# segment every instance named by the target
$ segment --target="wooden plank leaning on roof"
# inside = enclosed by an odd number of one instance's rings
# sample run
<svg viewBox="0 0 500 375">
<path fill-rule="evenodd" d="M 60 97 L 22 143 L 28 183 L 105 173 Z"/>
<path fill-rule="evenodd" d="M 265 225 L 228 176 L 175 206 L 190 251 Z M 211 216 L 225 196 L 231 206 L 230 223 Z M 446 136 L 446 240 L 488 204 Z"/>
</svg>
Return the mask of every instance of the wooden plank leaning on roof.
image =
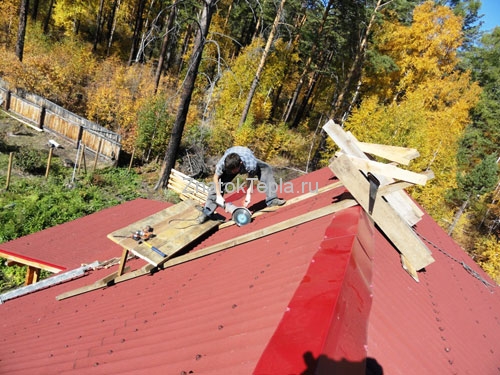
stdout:
<svg viewBox="0 0 500 375">
<path fill-rule="evenodd" d="M 350 161 L 346 155 L 340 155 L 329 165 L 333 172 L 341 179 L 348 190 L 371 217 L 399 251 L 404 255 L 406 259 L 415 271 L 423 269 L 434 261 L 429 250 L 408 225 L 384 199 L 375 199 L 371 215 L 368 211 L 369 201 L 369 182 Z"/>
<path fill-rule="evenodd" d="M 359 146 L 360 142 L 350 133 L 345 131 L 337 124 L 332 119 L 323 126 L 323 130 L 328 134 L 341 150 L 344 153 L 357 158 L 369 160 Z M 420 220 L 423 215 L 422 210 L 410 199 L 404 191 L 394 191 L 383 196 L 402 218 L 411 226 L 415 225 Z M 393 179 L 374 173 L 380 182 L 381 189 L 385 185 L 393 183 Z M 419 154 L 416 152 L 409 152 L 407 148 L 400 148 L 401 155 L 410 156 Z M 384 153 L 385 157 L 389 157 L 389 154 L 394 154 L 397 147 L 391 146 L 391 153 Z M 383 148 L 383 144 L 377 147 L 372 150 Z"/>
</svg>

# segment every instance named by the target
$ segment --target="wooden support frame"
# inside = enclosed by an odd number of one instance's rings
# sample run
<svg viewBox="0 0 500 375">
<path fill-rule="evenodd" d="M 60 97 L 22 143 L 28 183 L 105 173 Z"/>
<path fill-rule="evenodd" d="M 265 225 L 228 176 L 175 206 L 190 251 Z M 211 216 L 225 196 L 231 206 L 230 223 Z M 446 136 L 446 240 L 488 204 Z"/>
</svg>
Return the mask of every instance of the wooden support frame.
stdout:
<svg viewBox="0 0 500 375">
<path fill-rule="evenodd" d="M 330 164 L 330 168 L 343 183 L 356 200 L 371 217 L 399 251 L 404 255 L 410 268 L 416 271 L 423 269 L 434 261 L 429 250 L 408 225 L 397 213 L 387 201 L 381 197 L 375 199 L 371 215 L 369 212 L 369 195 L 370 183 L 366 178 L 351 161 L 347 155 L 343 154 L 338 157 Z"/>
<path fill-rule="evenodd" d="M 359 146 L 360 142 L 350 133 L 345 131 L 337 124 L 332 119 L 323 126 L 323 129 L 341 149 L 344 154 L 362 159 L 370 160 L 361 149 Z M 402 191 L 394 191 L 385 195 L 384 197 L 391 206 L 396 210 L 397 214 L 411 226 L 415 225 L 421 219 L 424 214 L 422 210 Z M 382 186 L 393 183 L 394 180 L 382 175 L 376 175 Z"/>
<path fill-rule="evenodd" d="M 39 279 L 40 275 L 40 268 L 29 266 L 27 266 L 27 271 L 25 281 L 25 285 L 28 285 L 36 283 Z"/>
<path fill-rule="evenodd" d="M 120 259 L 119 268 L 117 274 L 119 276 L 123 275 L 125 267 L 126 262 L 128 257 L 129 251 L 127 248 L 124 248 Z"/>
</svg>

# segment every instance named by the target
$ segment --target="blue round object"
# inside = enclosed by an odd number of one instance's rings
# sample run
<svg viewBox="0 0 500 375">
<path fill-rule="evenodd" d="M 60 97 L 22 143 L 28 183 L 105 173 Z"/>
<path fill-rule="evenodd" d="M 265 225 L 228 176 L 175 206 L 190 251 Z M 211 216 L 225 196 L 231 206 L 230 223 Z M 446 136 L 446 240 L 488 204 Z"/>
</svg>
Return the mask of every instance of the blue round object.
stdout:
<svg viewBox="0 0 500 375">
<path fill-rule="evenodd" d="M 234 211 L 233 215 L 233 219 L 236 223 L 237 225 L 241 226 L 249 223 L 251 219 L 251 213 L 245 208 L 239 208 Z"/>
</svg>

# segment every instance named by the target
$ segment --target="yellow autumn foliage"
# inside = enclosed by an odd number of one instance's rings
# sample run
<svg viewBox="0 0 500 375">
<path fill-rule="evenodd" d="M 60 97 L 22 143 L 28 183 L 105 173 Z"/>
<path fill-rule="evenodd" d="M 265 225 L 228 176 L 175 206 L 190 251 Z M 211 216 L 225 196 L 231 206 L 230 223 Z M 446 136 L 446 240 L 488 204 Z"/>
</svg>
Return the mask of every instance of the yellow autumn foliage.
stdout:
<svg viewBox="0 0 500 375">
<path fill-rule="evenodd" d="M 2 51 L 3 55 L 0 61 L 0 76 L 13 87 L 19 88 L 29 92 L 37 94 L 62 106 L 69 110 L 76 112 L 85 106 L 85 101 L 81 97 L 87 83 L 92 79 L 97 68 L 97 61 L 92 54 L 89 46 L 81 42 L 68 38 L 58 43 L 49 42 L 46 36 L 40 32 L 37 25 L 31 25 L 25 41 L 25 51 L 23 61 L 17 60 L 13 51 Z"/>
<path fill-rule="evenodd" d="M 451 216 L 444 203 L 445 191 L 455 186 L 456 156 L 459 140 L 466 126 L 470 121 L 469 112 L 477 103 L 481 91 L 477 83 L 472 82 L 469 73 L 455 70 L 458 62 L 456 54 L 461 44 L 461 18 L 455 16 L 448 7 L 437 6 L 432 2 L 426 2 L 415 8 L 413 23 L 408 26 L 394 21 L 384 24 L 378 31 L 377 37 L 380 42 L 380 51 L 392 58 L 398 69 L 366 76 L 364 83 L 369 90 L 360 107 L 355 110 L 346 124 L 346 128 L 362 141 L 416 148 L 421 156 L 412 162 L 410 169 L 417 172 L 432 170 L 436 176 L 423 187 L 415 187 L 411 193 L 426 209 L 437 220 Z"/>
<path fill-rule="evenodd" d="M 217 86 L 213 103 L 212 136 L 210 140 L 210 146 L 213 153 L 220 153 L 233 145 L 245 145 L 252 148 L 258 157 L 267 160 L 276 156 L 278 150 L 289 152 L 288 147 L 295 147 L 299 150 L 305 150 L 298 144 L 303 144 L 302 134 L 287 129 L 285 125 L 270 124 L 268 120 L 271 116 L 272 104 L 270 93 L 279 88 L 275 85 L 280 83 L 285 74 L 291 74 L 288 64 L 296 60 L 297 56 L 290 49 L 290 45 L 280 40 L 275 41 L 273 52 L 267 58 L 265 68 L 260 78 L 258 87 L 252 101 L 250 111 L 245 122 L 242 126 L 238 126 L 248 92 L 262 54 L 262 47 L 265 42 L 261 39 L 255 39 L 232 64 L 230 69 L 226 70 Z M 281 89 L 288 92 L 294 88 L 285 84 Z"/>
<path fill-rule="evenodd" d="M 496 283 L 500 285 L 500 243 L 496 237 L 496 236 L 491 235 L 487 237 L 483 237 L 478 240 L 474 249 L 474 253 L 478 255 L 479 259 L 478 260 L 479 265 L 483 268 Z"/>
<path fill-rule="evenodd" d="M 137 129 L 137 114 L 144 103 L 153 92 L 153 80 L 151 76 L 151 68 L 143 65 L 133 65 L 127 68 L 116 59 L 108 59 L 102 63 L 94 81 L 87 93 L 89 101 L 86 114 L 87 118 L 109 129 L 117 132 L 123 137 L 122 144 L 125 150 L 132 151 Z"/>
</svg>

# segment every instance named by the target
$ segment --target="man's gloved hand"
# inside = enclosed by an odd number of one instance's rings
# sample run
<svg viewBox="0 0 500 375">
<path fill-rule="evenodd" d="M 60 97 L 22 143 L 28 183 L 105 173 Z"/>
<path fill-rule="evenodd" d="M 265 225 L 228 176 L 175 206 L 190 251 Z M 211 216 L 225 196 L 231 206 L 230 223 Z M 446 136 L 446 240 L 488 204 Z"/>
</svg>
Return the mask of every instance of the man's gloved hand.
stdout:
<svg viewBox="0 0 500 375">
<path fill-rule="evenodd" d="M 220 207 L 224 207 L 225 206 L 225 202 L 224 198 L 220 195 L 217 195 L 216 200 L 217 205 L 222 206 Z"/>
<path fill-rule="evenodd" d="M 245 208 L 250 204 L 251 200 L 251 191 L 249 190 L 248 189 L 246 195 L 243 205 Z"/>
</svg>

